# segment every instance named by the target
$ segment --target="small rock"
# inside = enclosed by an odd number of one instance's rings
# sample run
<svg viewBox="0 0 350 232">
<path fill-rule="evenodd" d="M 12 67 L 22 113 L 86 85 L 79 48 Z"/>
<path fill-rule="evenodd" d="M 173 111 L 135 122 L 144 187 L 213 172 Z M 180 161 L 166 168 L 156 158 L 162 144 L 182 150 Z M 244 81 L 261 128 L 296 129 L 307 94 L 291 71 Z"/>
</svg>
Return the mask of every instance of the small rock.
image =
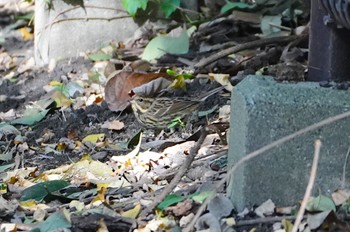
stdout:
<svg viewBox="0 0 350 232">
<path fill-rule="evenodd" d="M 332 87 L 332 83 L 329 81 L 323 81 L 319 82 L 320 87 L 322 87 L 327 88 Z"/>
<path fill-rule="evenodd" d="M 102 151 L 100 152 L 98 152 L 92 155 L 92 158 L 95 160 L 103 160 L 105 157 L 106 159 L 107 153 L 108 152 Z"/>
<path fill-rule="evenodd" d="M 345 82 L 340 82 L 342 83 L 337 83 L 336 88 L 336 89 L 341 90 L 348 90 L 349 88 L 349 83 Z"/>
<path fill-rule="evenodd" d="M 190 215 L 184 216 L 182 217 L 179 222 L 179 226 L 183 228 L 187 226 L 193 219 L 195 215 L 192 213 L 188 214 Z"/>
<path fill-rule="evenodd" d="M 258 216 L 263 218 L 264 217 L 270 215 L 274 213 L 275 205 L 272 201 L 271 199 L 270 199 L 266 201 L 257 208 L 256 207 L 255 212 Z"/>
</svg>

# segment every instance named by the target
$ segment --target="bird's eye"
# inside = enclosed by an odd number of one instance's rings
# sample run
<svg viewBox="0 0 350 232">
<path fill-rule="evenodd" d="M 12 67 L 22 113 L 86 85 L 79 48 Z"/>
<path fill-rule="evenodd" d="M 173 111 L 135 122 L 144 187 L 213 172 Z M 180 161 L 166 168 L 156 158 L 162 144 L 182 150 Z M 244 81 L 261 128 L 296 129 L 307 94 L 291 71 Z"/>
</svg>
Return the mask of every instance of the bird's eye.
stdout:
<svg viewBox="0 0 350 232">
<path fill-rule="evenodd" d="M 143 102 L 143 99 L 142 98 L 137 100 L 140 102 Z"/>
</svg>

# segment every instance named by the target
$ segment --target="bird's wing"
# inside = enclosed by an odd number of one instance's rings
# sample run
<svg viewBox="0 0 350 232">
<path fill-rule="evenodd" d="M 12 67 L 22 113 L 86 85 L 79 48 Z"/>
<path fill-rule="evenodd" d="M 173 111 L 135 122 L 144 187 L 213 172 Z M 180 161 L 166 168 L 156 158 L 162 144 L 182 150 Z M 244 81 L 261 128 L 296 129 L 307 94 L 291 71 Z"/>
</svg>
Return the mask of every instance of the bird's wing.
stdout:
<svg viewBox="0 0 350 232">
<path fill-rule="evenodd" d="M 159 107 L 154 107 L 160 109 L 153 113 L 157 117 L 161 117 L 165 115 L 189 114 L 192 111 L 199 105 L 200 101 L 182 100 L 174 99 L 170 101 L 160 101 L 156 104 L 163 104 Z"/>
</svg>

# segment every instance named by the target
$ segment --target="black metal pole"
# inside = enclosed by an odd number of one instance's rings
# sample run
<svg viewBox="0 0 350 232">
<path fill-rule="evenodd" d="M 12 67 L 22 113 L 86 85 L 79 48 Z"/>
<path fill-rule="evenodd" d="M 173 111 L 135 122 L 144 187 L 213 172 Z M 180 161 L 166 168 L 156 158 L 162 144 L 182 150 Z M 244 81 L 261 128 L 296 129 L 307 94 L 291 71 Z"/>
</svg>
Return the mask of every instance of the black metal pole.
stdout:
<svg viewBox="0 0 350 232">
<path fill-rule="evenodd" d="M 309 48 L 308 81 L 350 81 L 350 30 L 338 27 L 336 23 L 321 5 L 320 0 L 312 0 L 311 7 L 310 37 L 309 44 Z M 327 0 L 331 2 L 336 0 Z"/>
</svg>

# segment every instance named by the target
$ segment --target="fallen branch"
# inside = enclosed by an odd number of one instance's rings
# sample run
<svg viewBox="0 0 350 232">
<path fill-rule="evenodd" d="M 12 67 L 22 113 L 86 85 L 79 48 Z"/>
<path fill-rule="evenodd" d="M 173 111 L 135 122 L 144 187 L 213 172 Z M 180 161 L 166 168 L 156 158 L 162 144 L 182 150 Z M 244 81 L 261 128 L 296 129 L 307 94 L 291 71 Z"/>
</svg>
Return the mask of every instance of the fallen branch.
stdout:
<svg viewBox="0 0 350 232">
<path fill-rule="evenodd" d="M 342 180 L 341 185 L 341 189 L 345 189 L 346 177 L 347 167 L 347 163 L 349 158 L 350 152 L 350 146 L 349 146 L 347 151 L 343 167 Z"/>
<path fill-rule="evenodd" d="M 153 203 L 146 208 L 142 213 L 139 218 L 141 218 L 146 215 L 153 211 L 159 203 L 160 203 L 172 192 L 182 178 L 188 170 L 192 163 L 202 144 L 208 133 L 207 128 L 205 127 L 201 130 L 201 134 L 199 138 L 194 147 L 191 148 L 190 153 L 186 158 L 185 161 L 169 184 L 164 189 L 159 196 L 156 197 Z"/>
<path fill-rule="evenodd" d="M 233 53 L 236 53 L 243 50 L 256 48 L 259 47 L 270 45 L 270 44 L 281 43 L 286 44 L 284 43 L 289 43 L 296 40 L 305 37 L 306 39 L 308 35 L 306 35 L 308 34 L 304 35 L 296 36 L 298 35 L 289 36 L 275 37 L 269 38 L 265 38 L 258 40 L 252 41 L 227 48 L 208 57 L 201 59 L 198 63 L 194 65 L 195 70 L 198 70 L 194 73 L 198 73 L 202 68 L 215 61 L 219 59 L 227 56 Z"/>
<path fill-rule="evenodd" d="M 204 155 L 199 157 L 195 157 L 194 161 L 192 163 L 191 168 L 194 168 L 204 164 L 202 160 L 204 160 L 205 158 L 205 162 L 209 162 L 213 160 L 217 159 L 224 156 L 227 156 L 227 149 L 223 149 L 223 150 L 217 152 L 216 154 L 212 153 Z M 171 179 L 175 176 L 178 171 L 178 169 L 183 165 L 181 164 L 180 164 L 173 167 L 167 171 L 163 174 L 157 177 L 157 181 L 169 179 Z M 206 158 L 210 157 L 207 160 Z"/>
<path fill-rule="evenodd" d="M 296 216 L 280 216 L 278 217 L 269 217 L 261 218 L 246 220 L 238 221 L 235 226 L 238 227 L 242 226 L 246 226 L 260 224 L 266 224 L 270 223 L 271 224 L 273 223 L 282 221 L 283 219 L 287 220 L 291 220 L 292 221 L 296 219 Z"/>
</svg>

